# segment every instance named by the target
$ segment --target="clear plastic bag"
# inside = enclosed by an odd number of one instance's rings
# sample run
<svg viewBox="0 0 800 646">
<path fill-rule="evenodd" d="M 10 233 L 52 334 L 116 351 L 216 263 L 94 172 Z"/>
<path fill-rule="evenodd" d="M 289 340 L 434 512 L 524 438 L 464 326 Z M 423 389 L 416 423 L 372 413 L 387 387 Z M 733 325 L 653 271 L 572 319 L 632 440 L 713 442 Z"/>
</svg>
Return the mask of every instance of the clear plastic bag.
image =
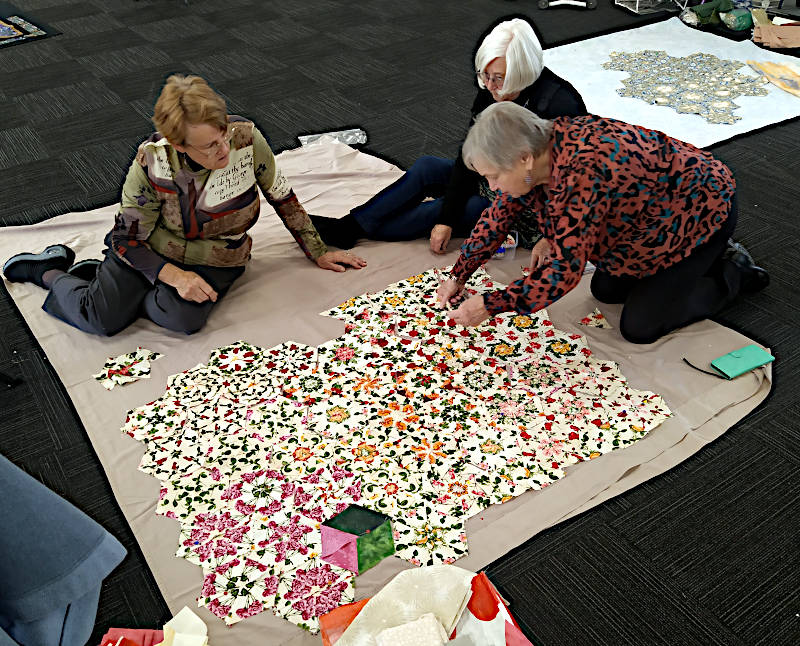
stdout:
<svg viewBox="0 0 800 646">
<path fill-rule="evenodd" d="M 503 260 L 514 260 L 519 238 L 517 231 L 511 230 L 507 236 L 506 240 L 496 251 L 493 256 L 493 258 Z"/>
<path fill-rule="evenodd" d="M 350 145 L 364 144 L 367 140 L 366 132 L 358 128 L 352 129 L 304 135 L 299 135 L 298 139 L 303 147 L 314 143 L 323 137 L 328 136 L 336 141 Z"/>
</svg>

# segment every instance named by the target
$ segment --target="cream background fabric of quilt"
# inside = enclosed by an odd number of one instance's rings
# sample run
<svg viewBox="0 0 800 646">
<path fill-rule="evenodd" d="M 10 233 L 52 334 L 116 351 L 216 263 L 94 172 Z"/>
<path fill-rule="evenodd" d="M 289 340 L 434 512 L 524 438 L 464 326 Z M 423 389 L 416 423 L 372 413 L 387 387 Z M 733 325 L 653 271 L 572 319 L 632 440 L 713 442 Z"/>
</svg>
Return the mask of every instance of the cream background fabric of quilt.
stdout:
<svg viewBox="0 0 800 646">
<path fill-rule="evenodd" d="M 366 291 L 373 291 L 423 270 L 454 262 L 457 248 L 444 256 L 431 255 L 426 239 L 401 243 L 363 242 L 355 250 L 369 261 L 367 269 L 339 274 L 318 269 L 303 256 L 268 205 L 262 203 L 262 218 L 253 231 L 253 258 L 243 277 L 235 284 L 199 335 L 185 336 L 165 331 L 142 319 L 111 339 L 88 336 L 41 311 L 45 293 L 34 285 L 6 284 L 11 294 L 66 387 L 94 445 L 122 509 L 173 612 L 186 605 L 194 609 L 202 575 L 200 568 L 174 556 L 179 523 L 154 513 L 159 481 L 137 470 L 143 446 L 120 432 L 127 411 L 162 395 L 168 376 L 207 361 L 210 351 L 240 339 L 267 348 L 289 339 L 315 346 L 342 333 L 344 323 L 316 314 Z M 615 329 L 586 328 L 577 322 L 596 306 L 585 278 L 579 287 L 548 309 L 556 328 L 585 335 L 595 357 L 617 361 L 632 387 L 661 393 L 675 415 L 631 447 L 570 467 L 566 477 L 542 491 L 532 491 L 503 505 L 496 505 L 468 521 L 469 554 L 455 565 L 476 572 L 542 530 L 590 508 L 677 465 L 718 436 L 762 402 L 771 387 L 771 370 L 763 368 L 728 382 L 696 372 L 679 360 L 686 355 L 699 364 L 753 341 L 711 321 L 699 322 L 647 346 L 631 346 L 619 336 L 619 306 L 603 306 L 603 312 Z M 399 171 L 382 160 L 358 152 L 343 144 L 327 142 L 281 154 L 277 160 L 309 212 L 338 217 L 399 177 Z M 60 242 L 72 245 L 80 259 L 98 256 L 116 209 L 115 205 L 85 213 L 66 214 L 34 226 L 5 228 L 0 239 L 0 258 Z M 228 628 L 204 609 L 196 610 L 209 627 L 209 643 L 217 645 L 260 646 L 268 634 L 270 644 L 313 645 L 320 639 L 266 612 Z M 165 356 L 153 364 L 151 378 L 107 391 L 92 377 L 109 357 L 135 350 L 140 345 Z M 410 567 L 405 561 L 390 557 L 356 579 L 356 599 L 373 595 L 397 573 Z M 528 259 L 520 256 L 513 261 L 491 261 L 486 269 L 503 282 L 515 278 Z"/>
</svg>

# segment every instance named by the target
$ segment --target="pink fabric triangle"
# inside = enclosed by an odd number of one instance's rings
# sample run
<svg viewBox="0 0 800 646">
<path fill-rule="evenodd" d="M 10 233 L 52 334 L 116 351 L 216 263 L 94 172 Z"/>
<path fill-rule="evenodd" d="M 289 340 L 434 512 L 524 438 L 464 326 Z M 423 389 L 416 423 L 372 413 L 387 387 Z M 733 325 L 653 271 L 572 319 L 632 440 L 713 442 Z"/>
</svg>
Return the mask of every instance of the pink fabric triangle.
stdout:
<svg viewBox="0 0 800 646">
<path fill-rule="evenodd" d="M 518 626 L 508 622 L 505 622 L 505 632 L 506 646 L 533 646 L 531 642 L 527 639 Z"/>
<path fill-rule="evenodd" d="M 351 571 L 358 574 L 358 565 L 357 536 L 342 531 L 322 524 L 321 529 L 321 538 L 322 542 L 321 559 L 331 564 Z"/>
</svg>

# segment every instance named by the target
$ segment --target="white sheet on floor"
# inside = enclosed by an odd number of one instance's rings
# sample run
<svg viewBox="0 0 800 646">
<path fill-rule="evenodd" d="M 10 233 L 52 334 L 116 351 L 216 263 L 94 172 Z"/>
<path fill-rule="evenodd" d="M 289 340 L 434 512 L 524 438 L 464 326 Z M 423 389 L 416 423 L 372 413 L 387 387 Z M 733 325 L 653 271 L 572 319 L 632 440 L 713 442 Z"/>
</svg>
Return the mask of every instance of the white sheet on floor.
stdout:
<svg viewBox="0 0 800 646">
<path fill-rule="evenodd" d="M 623 87 L 621 80 L 628 77 L 628 72 L 607 70 L 602 67 L 613 51 L 632 52 L 644 50 L 662 50 L 673 57 L 682 57 L 699 52 L 742 62 L 743 68 L 739 73 L 754 76 L 758 75 L 748 67 L 746 61 L 798 62 L 796 58 L 762 49 L 750 41 L 738 42 L 688 27 L 677 16 L 666 21 L 590 39 L 546 50 L 544 54 L 545 66 L 570 82 L 580 92 L 590 113 L 621 120 L 657 130 L 700 147 L 705 147 L 769 125 L 800 116 L 800 99 L 768 83 L 769 96 L 741 96 L 734 101 L 741 107 L 733 112 L 742 119 L 733 124 L 712 124 L 697 114 L 680 114 L 669 106 L 651 105 L 639 99 L 618 96 L 617 90 Z"/>
</svg>

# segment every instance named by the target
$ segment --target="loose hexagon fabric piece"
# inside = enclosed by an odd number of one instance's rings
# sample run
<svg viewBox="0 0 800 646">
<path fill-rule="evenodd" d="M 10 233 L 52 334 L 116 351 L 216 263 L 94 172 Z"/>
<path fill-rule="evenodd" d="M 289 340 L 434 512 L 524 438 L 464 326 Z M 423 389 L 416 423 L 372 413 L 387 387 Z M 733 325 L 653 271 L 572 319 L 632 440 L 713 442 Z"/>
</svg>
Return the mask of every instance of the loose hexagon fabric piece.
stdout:
<svg viewBox="0 0 800 646">
<path fill-rule="evenodd" d="M 359 295 L 322 314 L 345 320 L 345 334 L 316 348 L 289 341 L 267 350 L 240 341 L 214 351 L 207 363 L 170 378 L 164 396 L 129 413 L 123 431 L 146 446 L 140 469 L 162 481 L 157 511 L 182 523 L 177 555 L 203 568 L 205 574 L 198 602 L 230 624 L 266 610 L 315 632 L 320 615 L 353 599 L 353 573 L 321 560 L 321 524 L 354 503 L 390 516 L 397 556 L 416 564 L 452 563 L 469 551 L 464 522 L 492 504 L 500 504 L 531 489 L 542 489 L 565 475 L 569 466 L 636 442 L 671 414 L 658 394 L 631 389 L 615 363 L 594 359 L 582 336 L 556 330 L 544 310 L 531 315 L 502 314 L 475 328 L 461 328 L 445 312 L 433 306 L 439 273 L 434 269 L 388 286 L 383 292 Z M 481 270 L 469 280 L 467 292 L 473 294 L 502 287 Z"/>
<path fill-rule="evenodd" d="M 140 379 L 150 377 L 151 361 L 161 358 L 162 354 L 139 347 L 133 352 L 124 354 L 108 359 L 105 363 L 101 372 L 92 376 L 107 390 L 111 390 L 117 385 L 122 385 L 136 381 Z"/>
<path fill-rule="evenodd" d="M 680 113 L 698 114 L 712 124 L 732 124 L 742 118 L 732 113 L 739 107 L 734 100 L 740 96 L 764 96 L 768 94 L 766 77 L 755 77 L 741 74 L 737 71 L 746 66 L 743 62 L 721 59 L 711 54 L 697 53 L 684 57 L 669 56 L 665 51 L 644 50 L 636 52 L 610 52 L 611 60 L 602 65 L 606 69 L 628 72 L 630 76 L 622 81 L 624 87 L 616 92 L 621 96 L 641 99 L 647 103 L 671 107 Z"/>
<path fill-rule="evenodd" d="M 611 329 L 613 327 L 598 308 L 596 308 L 580 320 L 579 324 L 589 327 L 596 327 L 604 329 Z"/>
</svg>

